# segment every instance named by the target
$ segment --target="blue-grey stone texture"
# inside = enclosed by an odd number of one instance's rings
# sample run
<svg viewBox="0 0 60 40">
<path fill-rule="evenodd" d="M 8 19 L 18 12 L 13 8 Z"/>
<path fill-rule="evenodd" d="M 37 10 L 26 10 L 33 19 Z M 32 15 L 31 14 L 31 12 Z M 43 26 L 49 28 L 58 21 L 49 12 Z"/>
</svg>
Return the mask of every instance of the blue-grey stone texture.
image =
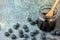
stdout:
<svg viewBox="0 0 60 40">
<path fill-rule="evenodd" d="M 14 33 L 13 34 L 17 35 L 18 38 L 17 38 L 17 40 L 23 40 L 24 38 L 20 38 L 18 37 L 18 31 L 13 29 L 13 25 L 15 25 L 16 23 L 19 23 L 21 26 L 19 29 L 23 30 L 24 31 L 22 28 L 23 25 L 25 25 L 25 24 L 28 25 L 30 31 L 29 33 L 27 33 L 30 36 L 30 32 L 34 31 L 35 29 L 39 30 L 40 34 L 37 35 L 36 38 L 37 38 L 37 40 L 41 40 L 41 34 L 44 32 L 41 32 L 39 29 L 37 25 L 34 25 L 34 26 L 30 25 L 30 23 L 27 20 L 28 17 L 31 17 L 33 20 L 36 20 L 38 18 L 38 15 L 39 15 L 39 11 L 42 5 L 45 5 L 48 4 L 48 5 L 51 5 L 52 4 L 53 5 L 54 1 L 50 1 L 50 0 L 0 0 L 0 40 L 12 40 L 10 37 L 5 37 L 4 34 L 6 31 L 8 31 L 9 28 L 12 28 L 13 30 L 14 30 Z M 51 37 L 52 35 L 49 34 L 48 32 L 47 35 L 46 35 L 47 37 Z M 28 40 L 31 40 L 31 37 Z M 25 33 L 26 34 L 26 33 Z M 53 37 L 52 37 L 53 38 Z"/>
</svg>

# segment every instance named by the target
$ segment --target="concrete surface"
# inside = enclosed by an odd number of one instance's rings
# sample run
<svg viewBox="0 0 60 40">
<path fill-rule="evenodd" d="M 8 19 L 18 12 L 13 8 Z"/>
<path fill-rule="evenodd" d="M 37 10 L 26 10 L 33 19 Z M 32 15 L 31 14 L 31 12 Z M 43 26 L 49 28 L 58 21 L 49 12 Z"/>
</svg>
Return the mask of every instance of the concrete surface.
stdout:
<svg viewBox="0 0 60 40">
<path fill-rule="evenodd" d="M 27 25 L 31 27 L 28 27 L 33 30 L 30 31 L 34 30 L 32 29 L 33 27 L 30 25 L 28 25 L 30 24 L 26 21 L 27 17 L 31 17 L 34 21 L 38 16 L 39 10 L 41 6 L 41 5 L 46 4 L 51 4 L 49 3 L 53 4 L 54 1 L 50 0 L 52 1 L 48 0 L 0 0 L 0 22 L 1 26 L 0 35 L 0 40 L 12 40 L 10 38 L 6 38 L 3 34 L 6 30 L 7 32 L 7 29 L 11 27 L 12 29 L 12 26 L 18 22 L 19 23 L 22 25 L 27 24 Z M 60 16 L 59 12 L 60 14 L 60 12 L 60 3 L 57 9 L 58 14 L 59 16 L 58 15 L 58 19 L 57 26 L 56 27 L 60 29 L 59 26 L 60 28 L 60 18 L 59 20 Z M 34 28 L 35 29 L 38 29 L 36 25 Z M 39 38 L 42 36 L 39 36 L 38 39 L 39 40 Z M 23 40 L 21 39 L 17 38 L 19 39 L 17 40 Z M 48 34 L 47 34 L 48 36 L 50 35 Z M 59 38 L 57 39 L 59 40 Z M 30 40 L 30 39 L 29 38 L 29 40 Z"/>
</svg>

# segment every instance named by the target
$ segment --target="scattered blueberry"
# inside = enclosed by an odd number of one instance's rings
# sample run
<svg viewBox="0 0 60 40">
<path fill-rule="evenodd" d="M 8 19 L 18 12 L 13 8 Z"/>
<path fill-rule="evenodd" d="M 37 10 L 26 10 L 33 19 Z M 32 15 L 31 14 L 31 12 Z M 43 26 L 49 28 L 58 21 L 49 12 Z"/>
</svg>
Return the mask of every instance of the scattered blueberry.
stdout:
<svg viewBox="0 0 60 40">
<path fill-rule="evenodd" d="M 24 40 L 29 40 L 26 38 L 24 38 Z"/>
<path fill-rule="evenodd" d="M 31 32 L 30 34 L 32 37 L 35 36 L 34 32 Z"/>
<path fill-rule="evenodd" d="M 28 38 L 30 37 L 26 34 L 24 34 L 25 39 L 26 38 Z"/>
<path fill-rule="evenodd" d="M 36 31 L 35 29 L 34 34 L 38 34 L 39 33 L 37 29 Z"/>
<path fill-rule="evenodd" d="M 58 40 L 55 38 L 51 39 L 54 40 Z"/>
<path fill-rule="evenodd" d="M 46 34 L 44 33 L 42 33 L 41 38 L 42 40 L 46 40 Z"/>
<path fill-rule="evenodd" d="M 17 38 L 16 35 L 12 34 L 11 37 L 12 39 L 16 39 Z"/>
<path fill-rule="evenodd" d="M 20 25 L 18 22 L 15 26 L 14 24 L 14 29 L 18 29 Z"/>
<path fill-rule="evenodd" d="M 36 40 L 36 38 L 34 37 L 32 37 L 31 40 Z"/>
<path fill-rule="evenodd" d="M 5 32 L 5 36 L 8 37 L 11 35 L 7 32 Z"/>
<path fill-rule="evenodd" d="M 27 18 L 28 22 L 32 21 L 31 18 Z"/>
<path fill-rule="evenodd" d="M 51 32 L 52 35 L 60 36 L 60 30 L 56 30 L 56 31 Z"/>
<path fill-rule="evenodd" d="M 29 29 L 25 29 L 25 32 L 29 32 Z"/>
<path fill-rule="evenodd" d="M 53 35 L 56 35 L 56 32 L 54 31 L 50 33 Z"/>
<path fill-rule="evenodd" d="M 7 30 L 9 31 L 7 32 L 12 33 L 13 32 L 11 28 Z"/>
<path fill-rule="evenodd" d="M 52 38 L 47 38 L 47 40 L 52 40 Z"/>
<path fill-rule="evenodd" d="M 38 20 L 33 21 L 36 23 L 34 24 L 38 24 Z"/>
<path fill-rule="evenodd" d="M 35 25 L 35 22 L 33 21 L 30 22 L 31 25 Z"/>
<path fill-rule="evenodd" d="M 60 36 L 60 31 L 58 29 L 56 32 L 56 35 Z"/>
<path fill-rule="evenodd" d="M 22 38 L 25 36 L 23 34 L 19 34 L 19 37 Z"/>
<path fill-rule="evenodd" d="M 28 28 L 27 25 L 24 25 L 23 28 L 26 29 Z"/>
<path fill-rule="evenodd" d="M 21 30 L 19 30 L 19 34 L 23 34 L 23 31 Z"/>
</svg>

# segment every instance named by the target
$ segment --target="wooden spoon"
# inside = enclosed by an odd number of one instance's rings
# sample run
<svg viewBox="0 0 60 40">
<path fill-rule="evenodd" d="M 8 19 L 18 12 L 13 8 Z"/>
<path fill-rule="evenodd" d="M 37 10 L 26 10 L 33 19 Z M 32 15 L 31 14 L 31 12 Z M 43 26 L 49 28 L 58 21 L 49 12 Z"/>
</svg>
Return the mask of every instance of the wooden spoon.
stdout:
<svg viewBox="0 0 60 40">
<path fill-rule="evenodd" d="M 52 18 L 55 10 L 59 2 L 59 0 L 56 0 L 52 8 L 51 9 L 45 16 L 49 18 Z"/>
</svg>

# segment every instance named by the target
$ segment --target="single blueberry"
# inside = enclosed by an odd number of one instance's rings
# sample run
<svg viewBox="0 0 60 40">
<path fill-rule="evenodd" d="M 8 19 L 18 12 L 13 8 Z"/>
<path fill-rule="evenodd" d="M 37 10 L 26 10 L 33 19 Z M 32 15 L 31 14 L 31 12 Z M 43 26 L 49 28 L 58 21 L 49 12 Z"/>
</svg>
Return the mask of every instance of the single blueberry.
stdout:
<svg viewBox="0 0 60 40">
<path fill-rule="evenodd" d="M 37 29 L 36 31 L 35 29 L 34 34 L 38 34 L 39 33 Z"/>
<path fill-rule="evenodd" d="M 27 25 L 24 25 L 23 28 L 26 29 L 28 28 Z"/>
<path fill-rule="evenodd" d="M 20 25 L 18 22 L 15 26 L 14 24 L 14 29 L 18 29 Z"/>
<path fill-rule="evenodd" d="M 19 34 L 19 37 L 22 38 L 25 36 L 23 34 Z"/>
<path fill-rule="evenodd" d="M 54 40 L 58 40 L 55 38 L 51 39 Z"/>
<path fill-rule="evenodd" d="M 31 40 L 36 40 L 36 38 L 34 37 L 32 37 Z"/>
<path fill-rule="evenodd" d="M 26 34 L 24 34 L 25 39 L 26 38 L 28 38 L 30 37 Z"/>
<path fill-rule="evenodd" d="M 11 37 L 12 39 L 16 39 L 17 38 L 16 35 L 12 34 Z"/>
<path fill-rule="evenodd" d="M 33 21 L 36 23 L 34 24 L 38 24 L 38 20 Z"/>
<path fill-rule="evenodd" d="M 34 32 L 31 32 L 30 34 L 32 37 L 35 36 Z"/>
<path fill-rule="evenodd" d="M 30 22 L 31 25 L 35 25 L 36 23 L 33 21 Z"/>
<path fill-rule="evenodd" d="M 5 32 L 5 36 L 8 37 L 11 35 L 7 32 Z"/>
<path fill-rule="evenodd" d="M 29 29 L 25 29 L 25 32 L 29 32 Z"/>
<path fill-rule="evenodd" d="M 60 30 L 57 30 L 56 33 L 56 35 L 60 36 Z"/>
<path fill-rule="evenodd" d="M 27 18 L 28 22 L 32 21 L 31 18 Z"/>
<path fill-rule="evenodd" d="M 11 33 L 14 31 L 10 28 L 9 30 L 8 28 L 8 32 Z"/>
<path fill-rule="evenodd" d="M 21 30 L 19 30 L 19 34 L 23 34 L 23 31 Z"/>
</svg>

